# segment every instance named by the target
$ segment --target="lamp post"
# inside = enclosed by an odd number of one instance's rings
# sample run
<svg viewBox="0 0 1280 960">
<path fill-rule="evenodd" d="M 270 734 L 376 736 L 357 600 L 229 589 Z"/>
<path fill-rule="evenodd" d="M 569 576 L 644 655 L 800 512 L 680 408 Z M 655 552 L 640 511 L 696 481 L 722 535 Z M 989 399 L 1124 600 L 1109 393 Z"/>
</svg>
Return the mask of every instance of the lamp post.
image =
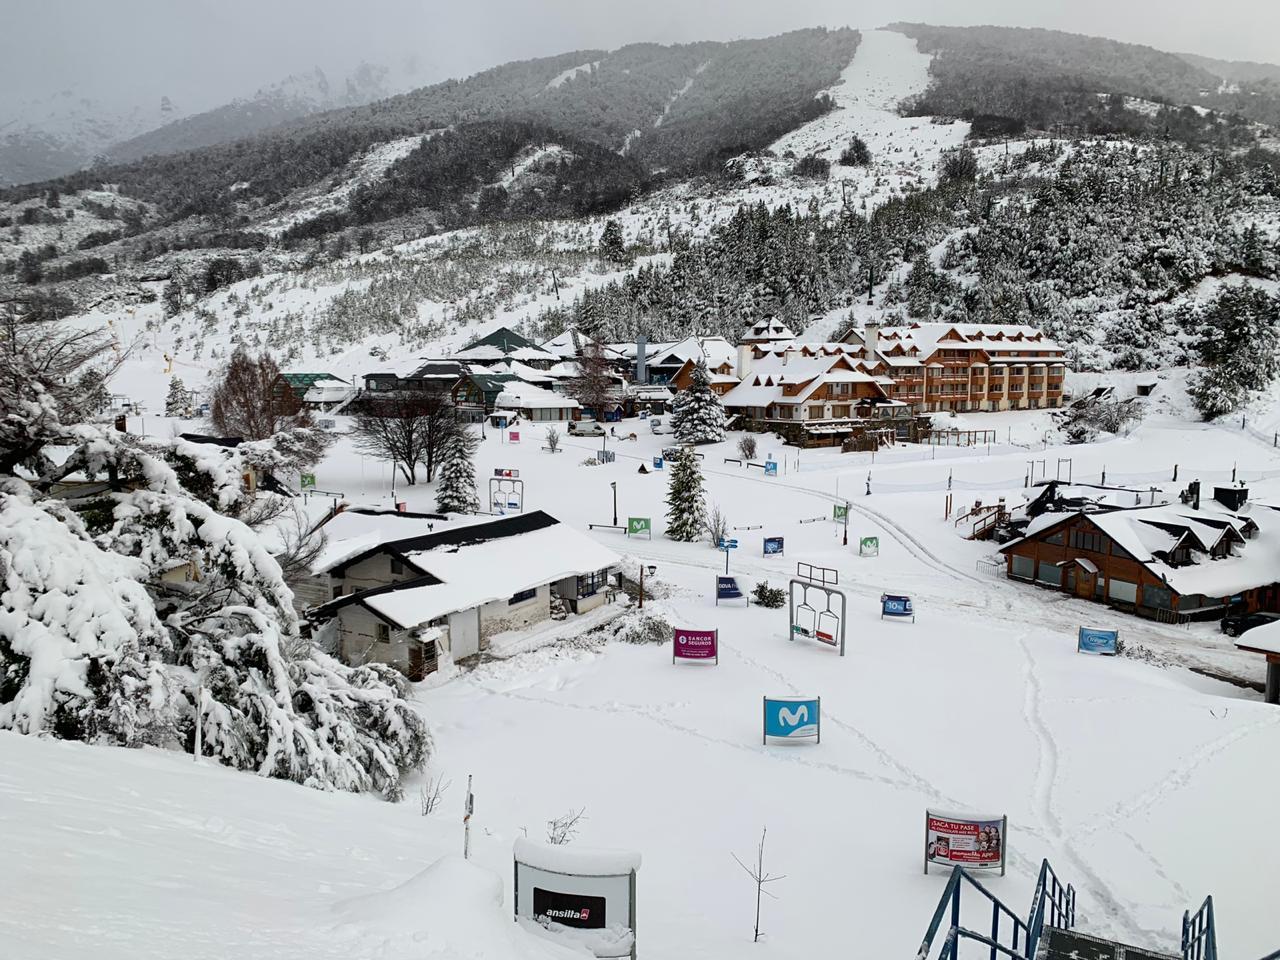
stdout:
<svg viewBox="0 0 1280 960">
<path fill-rule="evenodd" d="M 613 519 L 612 523 L 614 527 L 618 526 L 617 503 L 617 498 L 616 481 L 610 483 L 613 495 Z"/>
<path fill-rule="evenodd" d="M 642 564 L 640 568 L 639 583 L 639 608 L 643 610 L 645 596 L 644 591 L 644 580 L 646 569 L 651 577 L 656 571 L 656 565 L 651 564 L 646 566 Z"/>
<path fill-rule="evenodd" d="M 845 501 L 844 508 L 843 541 L 843 546 L 848 546 L 848 524 L 850 505 L 849 501 Z"/>
</svg>

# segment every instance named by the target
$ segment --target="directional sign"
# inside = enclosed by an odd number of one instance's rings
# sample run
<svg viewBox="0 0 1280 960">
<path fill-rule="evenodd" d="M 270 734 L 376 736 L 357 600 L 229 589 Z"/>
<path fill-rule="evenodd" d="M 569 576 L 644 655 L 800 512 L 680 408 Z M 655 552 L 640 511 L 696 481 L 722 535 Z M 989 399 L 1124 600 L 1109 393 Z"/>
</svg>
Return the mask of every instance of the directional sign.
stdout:
<svg viewBox="0 0 1280 960">
<path fill-rule="evenodd" d="M 719 548 L 723 550 L 737 549 L 739 547 L 739 543 L 737 539 L 721 539 L 719 543 Z"/>
</svg>

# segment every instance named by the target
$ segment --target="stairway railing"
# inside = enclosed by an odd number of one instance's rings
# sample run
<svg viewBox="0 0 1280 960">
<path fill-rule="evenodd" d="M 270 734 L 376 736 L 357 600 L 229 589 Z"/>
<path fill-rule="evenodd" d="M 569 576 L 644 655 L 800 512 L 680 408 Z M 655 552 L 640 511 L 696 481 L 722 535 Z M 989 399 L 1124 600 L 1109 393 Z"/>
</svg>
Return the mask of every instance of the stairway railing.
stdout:
<svg viewBox="0 0 1280 960">
<path fill-rule="evenodd" d="M 1022 960 L 1033 957 L 1044 925 L 1067 927 L 1074 925 L 1075 911 L 1074 888 L 1060 883 L 1046 859 L 1042 865 L 1032 905 L 1029 922 L 1025 922 L 964 868 L 958 866 L 953 869 L 915 959 L 929 960 L 935 939 L 946 923 L 946 933 L 937 956 L 938 960 L 958 960 L 960 941 L 971 940 L 988 947 L 990 960 L 1006 957 Z M 966 902 L 962 896 L 966 890 L 977 892 L 979 901 L 990 905 L 990 928 L 984 933 L 962 925 L 962 906 Z"/>
<path fill-rule="evenodd" d="M 1218 960 L 1215 923 L 1212 896 L 1208 896 L 1194 915 L 1189 910 L 1184 913 L 1182 924 L 1181 951 L 1183 960 Z"/>
<path fill-rule="evenodd" d="M 1075 923 L 1075 893 L 1073 885 L 1063 885 L 1047 860 L 1043 859 L 1027 923 L 1030 947 L 1027 957 L 1032 956 L 1045 926 L 1071 929 Z"/>
</svg>

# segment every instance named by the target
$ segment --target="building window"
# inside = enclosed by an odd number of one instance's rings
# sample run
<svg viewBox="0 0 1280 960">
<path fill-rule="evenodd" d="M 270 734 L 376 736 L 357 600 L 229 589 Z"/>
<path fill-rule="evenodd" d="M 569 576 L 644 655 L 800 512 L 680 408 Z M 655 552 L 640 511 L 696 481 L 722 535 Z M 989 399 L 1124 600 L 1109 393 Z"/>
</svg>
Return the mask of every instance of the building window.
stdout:
<svg viewBox="0 0 1280 960">
<path fill-rule="evenodd" d="M 1087 530 L 1077 529 L 1071 531 L 1070 541 L 1072 547 L 1087 551 L 1098 553 L 1107 553 L 1109 546 L 1108 538 L 1097 532 Z"/>
<path fill-rule="evenodd" d="M 1168 610 L 1172 608 L 1172 591 L 1168 588 L 1162 586 L 1148 585 L 1143 585 L 1142 589 L 1143 607 Z"/>
<path fill-rule="evenodd" d="M 1137 584 L 1121 580 L 1111 579 L 1109 583 L 1109 596 L 1111 600 L 1123 603 L 1137 605 Z"/>
<path fill-rule="evenodd" d="M 334 586 L 332 592 L 333 598 L 337 598 L 342 596 L 343 592 L 343 586 L 339 584 Z"/>
<path fill-rule="evenodd" d="M 1050 562 L 1045 561 L 1041 561 L 1039 565 L 1037 581 L 1050 586 L 1061 587 L 1063 573 L 1062 568 Z"/>
<path fill-rule="evenodd" d="M 578 577 L 577 593 L 579 597 L 586 597 L 594 595 L 607 584 L 608 576 L 608 570 L 599 570 L 587 575 Z"/>
<path fill-rule="evenodd" d="M 383 644 L 388 644 L 391 642 L 390 627 L 384 623 L 377 623 L 377 642 Z"/>
<path fill-rule="evenodd" d="M 1028 580 L 1033 579 L 1035 568 L 1035 558 L 1014 554 L 1011 563 L 1011 576 Z"/>
<path fill-rule="evenodd" d="M 1060 530 L 1044 538 L 1045 544 L 1060 545 L 1058 546 L 1064 545 L 1064 531 Z"/>
<path fill-rule="evenodd" d="M 512 606 L 527 602 L 536 598 L 537 592 L 536 588 L 524 590 L 512 595 L 508 602 L 509 606 Z"/>
</svg>

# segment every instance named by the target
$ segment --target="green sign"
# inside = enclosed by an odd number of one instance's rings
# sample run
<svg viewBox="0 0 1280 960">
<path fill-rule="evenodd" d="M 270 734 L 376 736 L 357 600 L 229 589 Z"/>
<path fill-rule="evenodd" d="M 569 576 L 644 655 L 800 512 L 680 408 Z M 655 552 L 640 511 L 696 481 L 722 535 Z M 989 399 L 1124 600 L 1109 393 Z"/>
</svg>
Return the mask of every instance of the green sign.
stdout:
<svg viewBox="0 0 1280 960">
<path fill-rule="evenodd" d="M 628 519 L 627 534 L 629 535 L 644 532 L 651 533 L 651 518 L 639 517 L 631 517 Z"/>
<path fill-rule="evenodd" d="M 300 475 L 300 488 L 304 489 L 315 488 L 316 484 L 316 479 L 314 473 L 304 473 Z"/>
<path fill-rule="evenodd" d="M 843 521 L 847 520 L 848 514 L 848 505 L 833 505 L 833 520 L 838 521 Z"/>
<path fill-rule="evenodd" d="M 864 555 L 872 554 L 878 556 L 879 546 L 879 537 L 871 536 L 860 538 L 859 547 L 859 552 Z"/>
</svg>

